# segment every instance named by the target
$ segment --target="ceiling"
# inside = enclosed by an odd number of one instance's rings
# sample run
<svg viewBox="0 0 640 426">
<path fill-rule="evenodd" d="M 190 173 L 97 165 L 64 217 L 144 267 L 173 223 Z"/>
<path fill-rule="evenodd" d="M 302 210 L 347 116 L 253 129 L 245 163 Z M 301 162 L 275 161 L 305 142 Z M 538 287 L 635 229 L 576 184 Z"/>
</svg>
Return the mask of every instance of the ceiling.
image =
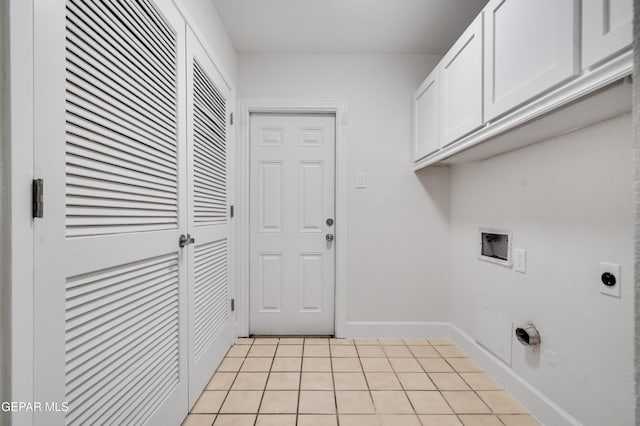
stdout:
<svg viewBox="0 0 640 426">
<path fill-rule="evenodd" d="M 291 53 L 354 53 L 415 54 L 444 54 L 461 33 L 485 5 L 486 0 L 213 0 L 234 45 L 240 53 L 274 52 Z"/>
</svg>

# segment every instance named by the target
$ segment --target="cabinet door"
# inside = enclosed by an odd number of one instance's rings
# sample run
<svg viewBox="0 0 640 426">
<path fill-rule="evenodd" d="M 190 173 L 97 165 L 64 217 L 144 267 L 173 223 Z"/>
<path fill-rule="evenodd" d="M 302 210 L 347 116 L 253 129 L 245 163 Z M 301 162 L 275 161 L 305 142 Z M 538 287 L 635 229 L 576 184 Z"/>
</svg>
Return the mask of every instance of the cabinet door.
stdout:
<svg viewBox="0 0 640 426">
<path fill-rule="evenodd" d="M 583 68 L 588 68 L 630 46 L 632 41 L 632 31 L 633 7 L 632 0 L 583 0 L 582 43 Z"/>
<path fill-rule="evenodd" d="M 578 73 L 578 49 L 575 40 L 577 32 L 579 3 L 575 0 L 539 0 L 533 1 L 511 0 L 491 0 L 485 8 L 486 31 L 485 44 L 485 119 L 490 120 L 568 79 Z"/>
<path fill-rule="evenodd" d="M 438 127 L 439 117 L 438 104 L 439 92 L 437 77 L 439 69 L 435 69 L 427 78 L 416 92 L 414 99 L 414 140 L 413 159 L 416 161 L 439 149 L 439 131 Z"/>
<path fill-rule="evenodd" d="M 483 47 L 482 43 L 483 35 L 483 15 L 481 12 L 478 16 L 443 58 L 440 79 L 440 106 L 441 116 L 440 120 L 441 142 L 443 146 L 454 141 L 478 128 L 482 125 L 482 110 L 483 60 L 482 55 Z"/>
</svg>

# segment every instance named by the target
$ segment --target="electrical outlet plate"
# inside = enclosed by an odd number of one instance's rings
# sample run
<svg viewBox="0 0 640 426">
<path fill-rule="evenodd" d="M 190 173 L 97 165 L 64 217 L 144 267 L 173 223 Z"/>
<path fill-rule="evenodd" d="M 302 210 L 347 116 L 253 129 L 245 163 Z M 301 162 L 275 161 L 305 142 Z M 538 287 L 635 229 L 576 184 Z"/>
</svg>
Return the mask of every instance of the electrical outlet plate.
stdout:
<svg viewBox="0 0 640 426">
<path fill-rule="evenodd" d="M 366 187 L 366 174 L 361 172 L 356 174 L 356 188 L 361 189 L 365 189 Z"/>
<path fill-rule="evenodd" d="M 600 262 L 600 273 L 597 278 L 599 283 L 600 293 L 611 296 L 619 298 L 621 297 L 621 268 L 619 264 Z M 616 282 L 614 286 L 608 286 L 603 283 L 601 279 L 602 274 L 607 273 L 607 272 L 615 276 Z"/>
<path fill-rule="evenodd" d="M 514 249 L 514 268 L 516 272 L 525 273 L 526 273 L 526 250 L 520 249 Z"/>
</svg>

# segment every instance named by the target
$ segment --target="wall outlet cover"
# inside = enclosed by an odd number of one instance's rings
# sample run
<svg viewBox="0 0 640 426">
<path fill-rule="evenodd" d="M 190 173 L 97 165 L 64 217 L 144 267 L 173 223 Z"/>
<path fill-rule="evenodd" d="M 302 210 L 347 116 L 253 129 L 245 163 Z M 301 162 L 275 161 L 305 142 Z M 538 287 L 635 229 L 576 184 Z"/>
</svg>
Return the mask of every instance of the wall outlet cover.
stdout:
<svg viewBox="0 0 640 426">
<path fill-rule="evenodd" d="M 525 273 L 526 273 L 526 250 L 522 249 L 514 249 L 514 268 L 516 272 Z"/>
<path fill-rule="evenodd" d="M 619 264 L 600 262 L 600 273 L 597 278 L 599 283 L 600 293 L 619 298 L 621 297 L 621 268 Z"/>
</svg>

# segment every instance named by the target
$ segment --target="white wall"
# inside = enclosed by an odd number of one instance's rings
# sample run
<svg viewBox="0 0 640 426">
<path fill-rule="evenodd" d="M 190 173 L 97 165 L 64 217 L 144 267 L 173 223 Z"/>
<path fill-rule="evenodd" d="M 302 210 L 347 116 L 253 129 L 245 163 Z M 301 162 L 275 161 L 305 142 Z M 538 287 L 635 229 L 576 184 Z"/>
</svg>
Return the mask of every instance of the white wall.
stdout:
<svg viewBox="0 0 640 426">
<path fill-rule="evenodd" d="M 4 118 L 6 97 L 5 70 L 5 45 L 7 38 L 5 32 L 7 27 L 5 24 L 5 11 L 6 3 L 4 0 L 0 0 L 0 402 L 6 400 L 8 395 L 9 385 L 7 379 L 7 373 L 9 328 L 8 289 L 7 277 L 4 260 L 5 228 L 5 206 L 4 202 L 7 198 L 7 194 L 5 186 L 5 177 L 4 156 L 6 147 L 5 143 Z M 7 416 L 0 416 L 0 424 L 4 424 L 8 421 Z"/>
<path fill-rule="evenodd" d="M 347 316 L 349 321 L 417 321 L 446 319 L 444 299 L 446 253 L 443 249 L 447 236 L 448 194 L 448 169 L 431 169 L 417 175 L 410 170 L 410 147 L 412 118 L 412 94 L 440 58 L 435 56 L 407 55 L 335 55 L 241 54 L 239 60 L 238 83 L 240 97 L 320 98 L 341 98 L 347 101 L 347 124 L 349 182 L 348 201 L 349 218 L 348 253 L 348 295 Z M 359 171 L 367 174 L 367 189 L 355 189 L 355 175 Z"/>
<path fill-rule="evenodd" d="M 525 351 L 523 346 L 514 341 L 513 370 L 585 425 L 634 425 L 633 332 L 633 179 L 631 123 L 630 114 L 538 144 L 480 162 L 454 166 L 451 173 L 450 274 L 451 321 L 469 334 L 474 335 L 474 305 L 478 302 L 511 316 L 517 324 L 532 320 L 542 334 L 542 344 L 540 352 Z M 484 226 L 503 228 L 513 231 L 513 247 L 527 250 L 527 273 L 521 274 L 511 269 L 478 260 L 477 228 Z M 622 299 L 599 294 L 599 261 L 613 262 L 622 264 Z"/>
<path fill-rule="evenodd" d="M 208 47 L 212 50 L 215 57 L 219 61 L 224 73 L 232 80 L 231 84 L 235 83 L 237 68 L 237 53 L 231 41 L 212 0 L 178 0 L 187 9 L 191 25 L 197 27 L 198 36 L 202 35 Z"/>
</svg>

